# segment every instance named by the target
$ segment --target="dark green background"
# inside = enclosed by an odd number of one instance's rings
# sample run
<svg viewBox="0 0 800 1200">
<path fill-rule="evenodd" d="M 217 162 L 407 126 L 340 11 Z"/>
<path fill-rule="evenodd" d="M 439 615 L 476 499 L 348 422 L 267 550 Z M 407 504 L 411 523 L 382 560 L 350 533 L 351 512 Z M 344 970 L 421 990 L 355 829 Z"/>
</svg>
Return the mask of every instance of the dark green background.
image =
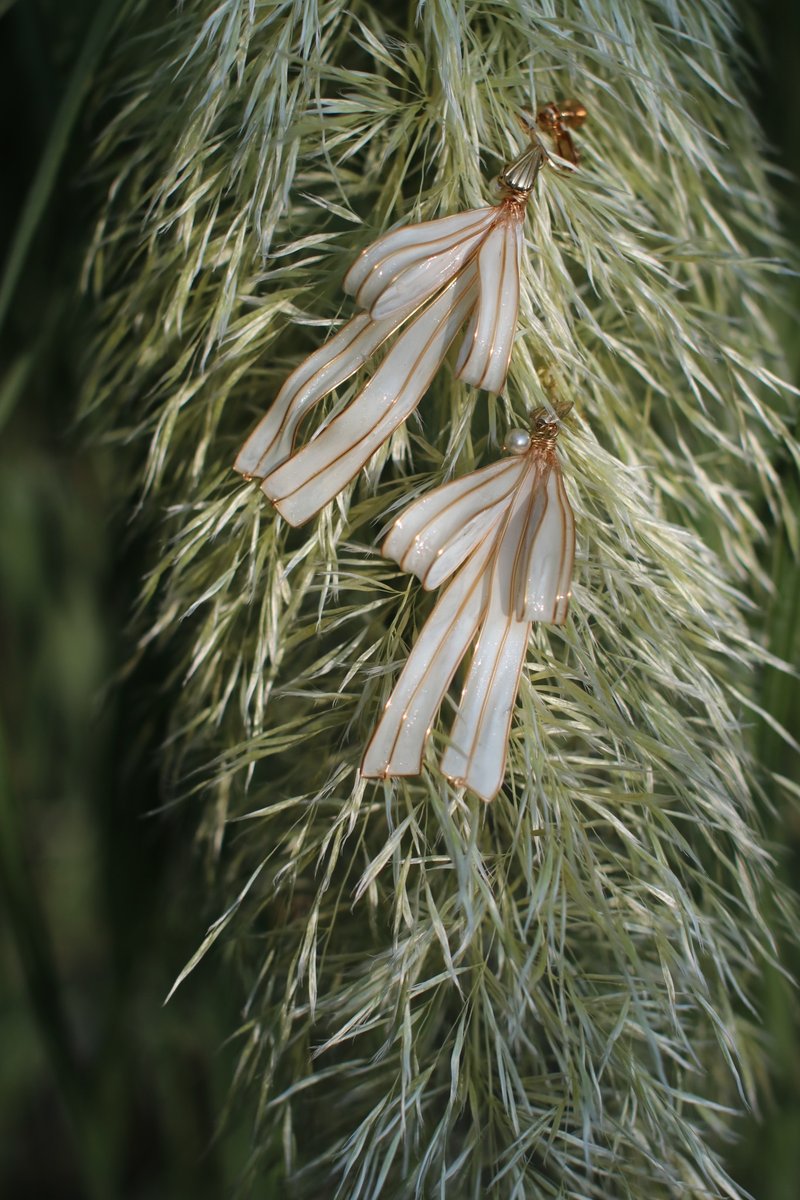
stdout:
<svg viewBox="0 0 800 1200">
<path fill-rule="evenodd" d="M 93 319 L 78 286 L 82 258 L 99 202 L 88 167 L 93 134 L 109 114 L 91 83 L 107 51 L 112 5 L 89 0 L 0 0 L 0 123 L 3 135 L 0 198 L 0 252 L 6 264 L 0 283 L 0 750 L 0 1195 L 19 1200 L 214 1198 L 231 1194 L 248 1154 L 248 1115 L 235 1113 L 218 1133 L 236 1052 L 223 1041 L 237 1024 L 237 984 L 228 991 L 211 955 L 167 1008 L 162 999 L 218 909 L 203 864 L 191 851 L 197 812 L 182 804 L 159 812 L 170 793 L 159 774 L 158 748 L 164 726 L 160 685 L 172 665 L 151 651 L 135 660 L 131 615 L 153 530 L 118 506 L 113 450 L 89 446 L 73 419 Z M 730 1158 L 734 1174 L 760 1200 L 796 1200 L 800 1177 L 800 1043 L 795 999 L 777 977 L 767 977 L 762 998 L 775 1053 L 760 1120 L 742 1121 Z M 744 14 L 753 63 L 749 89 L 779 166 L 800 174 L 800 11 L 792 4 L 747 5 Z M 776 584 L 776 601 L 764 620 L 773 650 L 797 663 L 799 570 L 778 534 L 765 552 Z M 778 796 L 765 819 L 787 878 L 797 878 L 800 820 Z M 762 703 L 800 739 L 800 689 L 777 671 L 758 681 Z M 756 732 L 763 762 L 788 778 L 798 778 L 797 758 L 765 724 Z M 788 234 L 795 246 L 800 238 L 800 191 L 790 178 L 778 178 Z M 798 377 L 797 303 L 786 317 L 787 346 Z M 787 965 L 800 967 L 796 946 L 786 946 Z M 797 497 L 797 484 L 786 466 L 786 487 Z"/>
</svg>

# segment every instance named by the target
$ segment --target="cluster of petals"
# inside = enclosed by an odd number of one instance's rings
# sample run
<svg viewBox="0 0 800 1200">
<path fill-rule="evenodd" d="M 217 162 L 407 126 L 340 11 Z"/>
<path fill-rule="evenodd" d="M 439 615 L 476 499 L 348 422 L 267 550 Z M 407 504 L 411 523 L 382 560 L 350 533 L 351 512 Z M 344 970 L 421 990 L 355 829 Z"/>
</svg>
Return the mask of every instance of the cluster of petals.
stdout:
<svg viewBox="0 0 800 1200">
<path fill-rule="evenodd" d="M 290 525 L 301 525 L 335 497 L 419 404 L 455 338 L 464 329 L 455 372 L 463 381 L 496 393 L 504 387 L 517 322 L 522 229 L 527 193 L 509 192 L 500 203 L 416 225 L 405 225 L 385 235 L 363 251 L 346 276 L 344 286 L 361 311 L 290 375 L 269 411 L 242 447 L 234 467 L 243 475 L 260 480 L 262 489 Z M 303 446 L 295 450 L 297 432 L 306 415 L 321 400 L 365 365 L 382 344 L 400 329 L 398 337 L 358 395 Z"/>
<path fill-rule="evenodd" d="M 417 775 L 421 770 L 424 749 L 435 715 L 470 644 L 476 645 L 441 767 L 443 774 L 490 801 L 503 781 L 511 719 L 533 620 L 561 624 L 567 619 L 575 545 L 574 519 L 555 452 L 558 424 L 540 409 L 533 416 L 532 438 L 516 431 L 516 455 L 441 486 L 410 505 L 394 523 L 381 552 L 418 577 L 427 590 L 450 580 L 414 645 L 364 756 L 360 773 L 366 777 Z"/>
</svg>

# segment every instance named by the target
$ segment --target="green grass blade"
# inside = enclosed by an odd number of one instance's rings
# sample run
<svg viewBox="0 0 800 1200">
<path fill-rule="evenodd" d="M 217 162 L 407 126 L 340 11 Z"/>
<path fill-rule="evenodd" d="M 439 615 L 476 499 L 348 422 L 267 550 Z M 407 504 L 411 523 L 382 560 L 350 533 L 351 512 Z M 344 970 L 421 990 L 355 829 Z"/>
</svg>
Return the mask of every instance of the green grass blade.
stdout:
<svg viewBox="0 0 800 1200">
<path fill-rule="evenodd" d="M 121 6 L 113 0 L 104 0 L 98 8 L 88 30 L 51 129 L 11 242 L 11 247 L 0 281 L 0 330 L 4 324 L 33 240 L 51 198 L 72 132 L 101 56 L 115 23 L 123 16 L 128 6 Z"/>
</svg>

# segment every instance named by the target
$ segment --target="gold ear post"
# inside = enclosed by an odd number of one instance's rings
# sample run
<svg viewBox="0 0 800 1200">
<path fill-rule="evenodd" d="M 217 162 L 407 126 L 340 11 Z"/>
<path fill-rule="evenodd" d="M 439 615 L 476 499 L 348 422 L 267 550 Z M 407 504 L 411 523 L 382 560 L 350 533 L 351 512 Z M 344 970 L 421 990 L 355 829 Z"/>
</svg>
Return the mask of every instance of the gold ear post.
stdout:
<svg viewBox="0 0 800 1200">
<path fill-rule="evenodd" d="M 551 161 L 551 157 L 539 135 L 541 130 L 553 138 L 558 156 L 577 168 L 580 161 L 580 155 L 569 130 L 580 127 L 587 118 L 587 110 L 580 101 L 571 99 L 561 102 L 550 102 L 538 110 L 535 115 L 523 110 L 517 113 L 517 120 L 530 143 L 523 153 L 504 168 L 499 177 L 500 185 L 516 197 L 526 198 L 534 186 L 539 172 L 544 164 Z"/>
<path fill-rule="evenodd" d="M 573 405 L 571 401 L 557 401 L 553 406 L 552 410 L 539 406 L 530 413 L 530 429 L 532 442 L 537 445 L 555 442 L 558 436 L 563 421 L 572 409 Z"/>
<path fill-rule="evenodd" d="M 579 100 L 571 99 L 561 102 L 550 102 L 536 112 L 536 125 L 538 129 L 551 135 L 555 143 L 558 155 L 576 167 L 580 162 L 580 155 L 569 130 L 578 128 L 585 123 L 588 114 L 585 106 Z"/>
</svg>

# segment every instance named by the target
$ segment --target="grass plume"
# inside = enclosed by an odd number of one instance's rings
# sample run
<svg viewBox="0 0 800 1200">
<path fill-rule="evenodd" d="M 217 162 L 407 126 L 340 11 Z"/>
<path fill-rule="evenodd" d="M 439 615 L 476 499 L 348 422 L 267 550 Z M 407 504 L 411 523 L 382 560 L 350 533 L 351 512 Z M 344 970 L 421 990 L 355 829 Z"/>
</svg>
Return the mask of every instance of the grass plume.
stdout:
<svg viewBox="0 0 800 1200">
<path fill-rule="evenodd" d="M 291 1180 L 292 1195 L 317 1196 L 334 1181 L 342 1196 L 737 1197 L 719 1154 L 737 1106 L 752 1102 L 760 1036 L 750 996 L 775 943 L 759 909 L 773 874 L 753 801 L 759 778 L 748 745 L 752 677 L 769 659 L 747 622 L 768 584 L 758 558 L 766 511 L 798 538 L 774 462 L 788 448 L 791 402 L 773 329 L 782 256 L 756 125 L 743 98 L 736 30 L 727 4 L 593 0 L 545 5 L 437 0 L 402 9 L 333 0 L 206 0 L 166 12 L 142 3 L 113 74 L 125 80 L 118 109 L 99 144 L 96 170 L 108 178 L 108 199 L 86 267 L 99 317 L 84 410 L 120 450 L 120 488 L 162 525 L 141 602 L 141 647 L 157 637 L 173 647 L 173 732 L 163 756 L 173 790 L 196 802 L 223 909 L 196 958 L 216 943 L 217 983 L 242 993 L 241 1056 L 235 1086 L 256 1113 L 252 1178 Z M 349 311 L 338 286 L 353 255 L 393 221 L 429 218 L 492 198 L 490 179 L 520 145 L 516 110 L 575 95 L 589 108 L 578 175 L 545 174 L 529 207 L 519 334 L 506 396 L 495 402 L 441 373 L 418 413 L 312 528 L 291 532 L 229 468 L 236 449 L 293 366 Z M 520 423 L 553 384 L 577 412 L 559 447 L 579 532 L 573 616 L 563 630 L 536 630 L 513 728 L 505 790 L 489 809 L 445 784 L 434 767 L 443 743 L 435 732 L 422 779 L 375 786 L 356 779 L 362 745 L 431 601 L 374 550 L 394 509 L 451 474 L 491 461 L 508 426 Z"/>
</svg>

